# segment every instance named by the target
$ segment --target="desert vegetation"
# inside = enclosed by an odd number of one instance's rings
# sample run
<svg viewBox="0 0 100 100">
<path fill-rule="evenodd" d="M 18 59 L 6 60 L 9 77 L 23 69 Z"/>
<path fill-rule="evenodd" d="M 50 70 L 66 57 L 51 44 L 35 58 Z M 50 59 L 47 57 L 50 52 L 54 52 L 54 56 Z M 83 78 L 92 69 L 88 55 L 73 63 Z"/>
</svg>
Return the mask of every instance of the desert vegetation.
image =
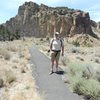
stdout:
<svg viewBox="0 0 100 100">
<path fill-rule="evenodd" d="M 31 65 L 29 63 L 30 56 L 29 52 L 29 49 L 32 45 L 33 41 L 32 37 L 31 39 L 26 38 L 25 41 L 20 40 L 16 40 L 9 42 L 8 41 L 4 42 L 0 42 L 0 94 L 1 100 L 42 100 L 42 96 L 37 92 L 37 87 L 35 83 L 35 79 L 33 78 L 32 73 Z M 33 64 L 32 66 L 34 66 Z"/>
<path fill-rule="evenodd" d="M 66 68 L 65 75 L 66 76 L 63 76 L 65 82 L 69 83 L 71 85 L 69 85 L 72 91 L 79 94 L 83 95 L 88 98 L 91 98 L 93 100 L 98 100 L 98 99 L 100 96 L 100 69 L 99 71 L 100 66 L 97 65 L 92 63 L 82 62 L 73 62 L 75 63 L 70 63 L 68 64 L 68 68 Z"/>
<path fill-rule="evenodd" d="M 0 27 L 0 40 L 2 41 L 6 41 L 7 40 L 11 41 L 15 39 L 19 39 L 20 38 L 19 31 L 17 28 L 15 32 L 10 32 L 7 28 L 2 25 Z"/>
</svg>

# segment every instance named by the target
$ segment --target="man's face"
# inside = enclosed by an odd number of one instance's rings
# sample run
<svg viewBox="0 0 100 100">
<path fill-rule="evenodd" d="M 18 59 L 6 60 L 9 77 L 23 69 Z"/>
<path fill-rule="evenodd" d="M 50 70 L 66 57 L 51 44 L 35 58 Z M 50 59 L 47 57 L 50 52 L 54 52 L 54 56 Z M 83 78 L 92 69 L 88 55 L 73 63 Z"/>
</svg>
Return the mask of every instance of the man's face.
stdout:
<svg viewBox="0 0 100 100">
<path fill-rule="evenodd" d="M 59 35 L 57 34 L 54 35 L 56 36 L 54 37 L 59 38 Z"/>
</svg>

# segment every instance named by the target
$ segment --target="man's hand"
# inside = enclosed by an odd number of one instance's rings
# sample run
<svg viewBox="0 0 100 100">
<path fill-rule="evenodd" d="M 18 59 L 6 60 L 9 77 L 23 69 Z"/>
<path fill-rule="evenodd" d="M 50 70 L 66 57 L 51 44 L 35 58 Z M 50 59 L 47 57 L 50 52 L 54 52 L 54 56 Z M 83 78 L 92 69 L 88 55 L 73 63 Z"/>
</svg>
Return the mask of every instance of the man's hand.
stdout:
<svg viewBox="0 0 100 100">
<path fill-rule="evenodd" d="M 48 50 L 48 54 L 50 51 L 51 50 Z"/>
<path fill-rule="evenodd" d="M 62 51 L 62 56 L 64 56 L 64 53 Z"/>
</svg>

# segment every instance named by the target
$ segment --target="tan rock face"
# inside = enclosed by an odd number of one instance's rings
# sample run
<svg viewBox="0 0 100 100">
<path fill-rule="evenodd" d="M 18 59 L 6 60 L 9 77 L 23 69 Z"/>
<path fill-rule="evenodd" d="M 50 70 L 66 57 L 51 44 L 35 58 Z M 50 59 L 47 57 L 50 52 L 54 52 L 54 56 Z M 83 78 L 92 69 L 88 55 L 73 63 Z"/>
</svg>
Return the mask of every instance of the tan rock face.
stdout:
<svg viewBox="0 0 100 100">
<path fill-rule="evenodd" d="M 54 8 L 50 7 L 47 6 L 42 4 L 40 5 L 37 4 L 32 2 L 24 2 L 26 3 L 19 7 L 18 13 L 15 17 L 10 19 L 10 20 L 6 22 L 5 26 L 12 32 L 16 32 L 16 29 L 21 36 L 25 35 L 26 36 L 44 37 L 46 37 L 46 36 L 48 32 L 51 34 L 52 37 L 54 29 L 54 25 L 55 25 L 57 30 L 55 31 L 60 31 L 61 26 L 62 22 L 62 16 L 64 20 L 63 31 L 63 36 L 71 36 L 75 34 L 79 34 L 84 33 L 92 35 L 91 23 L 89 15 L 89 13 L 78 10 L 68 9 L 70 8 L 64 7 L 58 7 Z"/>
<path fill-rule="evenodd" d="M 98 22 L 97 25 L 97 29 L 100 29 L 100 22 Z"/>
</svg>

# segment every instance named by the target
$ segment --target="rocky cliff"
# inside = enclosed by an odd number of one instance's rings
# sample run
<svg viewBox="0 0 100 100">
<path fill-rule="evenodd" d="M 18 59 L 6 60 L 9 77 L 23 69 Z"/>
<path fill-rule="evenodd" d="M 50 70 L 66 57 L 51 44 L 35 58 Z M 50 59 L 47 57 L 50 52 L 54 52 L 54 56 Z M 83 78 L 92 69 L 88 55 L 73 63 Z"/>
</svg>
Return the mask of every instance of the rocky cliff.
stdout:
<svg viewBox="0 0 100 100">
<path fill-rule="evenodd" d="M 63 36 L 72 36 L 76 34 L 86 34 L 93 35 L 94 33 L 92 32 L 91 23 L 90 17 L 88 12 L 84 12 L 79 10 L 70 9 L 66 7 L 55 7 L 57 8 L 49 7 L 47 6 L 42 4 L 40 5 L 37 4 L 32 2 L 26 2 L 21 6 L 19 7 L 18 14 L 14 17 L 12 18 L 3 25 L 12 33 L 18 31 L 16 32 L 20 34 L 20 36 L 28 36 L 41 37 L 45 37 L 49 32 L 52 36 L 54 29 L 54 25 L 56 26 L 56 30 L 59 31 L 60 31 L 61 26 L 62 22 L 62 17 L 63 19 Z"/>
</svg>

